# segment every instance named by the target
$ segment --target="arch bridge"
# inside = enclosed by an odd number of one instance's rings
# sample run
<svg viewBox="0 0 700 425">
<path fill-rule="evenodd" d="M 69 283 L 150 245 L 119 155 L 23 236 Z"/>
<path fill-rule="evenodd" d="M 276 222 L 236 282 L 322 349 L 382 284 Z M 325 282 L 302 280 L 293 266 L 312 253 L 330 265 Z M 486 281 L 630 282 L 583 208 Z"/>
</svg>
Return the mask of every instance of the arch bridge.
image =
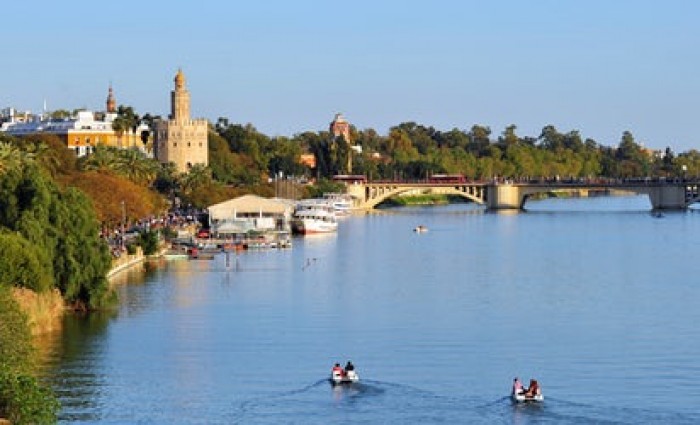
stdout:
<svg viewBox="0 0 700 425">
<path fill-rule="evenodd" d="M 699 181 L 651 181 L 641 180 L 639 181 L 590 182 L 533 182 L 519 183 L 477 182 L 453 183 L 410 182 L 391 181 L 387 182 L 356 183 L 347 185 L 347 192 L 353 197 L 355 209 L 362 210 L 372 209 L 388 199 L 408 192 L 441 194 L 459 196 L 493 210 L 504 209 L 523 209 L 525 204 L 530 197 L 544 193 L 560 192 L 617 190 L 645 195 L 649 197 L 653 209 L 686 209 L 691 203 L 700 202 Z"/>
</svg>

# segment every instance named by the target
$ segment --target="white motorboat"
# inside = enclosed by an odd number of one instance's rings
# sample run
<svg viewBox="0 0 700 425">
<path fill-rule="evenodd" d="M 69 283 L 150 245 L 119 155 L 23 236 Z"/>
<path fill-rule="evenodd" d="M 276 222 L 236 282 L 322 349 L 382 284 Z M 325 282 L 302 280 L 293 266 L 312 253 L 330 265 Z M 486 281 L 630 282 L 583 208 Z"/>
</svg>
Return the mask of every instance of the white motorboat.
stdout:
<svg viewBox="0 0 700 425">
<path fill-rule="evenodd" d="M 353 370 L 349 370 L 344 373 L 337 371 L 333 371 L 330 378 L 330 382 L 334 385 L 351 384 L 359 382 L 359 375 Z"/>
<path fill-rule="evenodd" d="M 308 200 L 298 203 L 292 218 L 292 230 L 296 233 L 301 234 L 328 233 L 337 231 L 338 224 L 333 206 L 327 202 L 320 200 Z"/>
<path fill-rule="evenodd" d="M 528 396 L 523 393 L 514 393 L 510 396 L 515 403 L 539 403 L 544 401 L 544 396 L 540 393 L 533 396 Z"/>
<path fill-rule="evenodd" d="M 426 226 L 420 225 L 412 229 L 417 233 L 424 233 L 428 231 L 428 229 Z"/>
</svg>

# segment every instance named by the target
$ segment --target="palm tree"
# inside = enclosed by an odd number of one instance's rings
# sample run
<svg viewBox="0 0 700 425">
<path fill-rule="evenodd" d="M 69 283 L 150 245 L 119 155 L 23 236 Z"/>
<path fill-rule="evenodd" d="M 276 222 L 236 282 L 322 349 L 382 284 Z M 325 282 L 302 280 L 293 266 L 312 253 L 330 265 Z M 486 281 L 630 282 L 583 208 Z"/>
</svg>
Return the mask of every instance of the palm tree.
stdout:
<svg viewBox="0 0 700 425">
<path fill-rule="evenodd" d="M 212 181 L 212 176 L 210 168 L 202 164 L 194 164 L 188 173 L 181 174 L 179 179 L 180 183 L 180 188 L 184 194 L 192 193 L 196 189 L 211 183 Z"/>
<path fill-rule="evenodd" d="M 132 107 L 128 106 L 120 105 L 117 110 L 117 116 L 112 123 L 112 127 L 116 134 L 117 134 L 119 147 L 124 147 L 121 139 L 124 133 L 130 131 L 135 132 L 140 120 L 139 116 L 134 111 Z"/>
<path fill-rule="evenodd" d="M 92 155 L 82 158 L 81 163 L 81 169 L 88 171 L 115 171 L 118 155 L 117 157 L 118 151 L 116 148 L 97 145 Z"/>
<path fill-rule="evenodd" d="M 128 124 L 122 117 L 118 116 L 113 120 L 112 125 L 113 129 L 117 136 L 118 142 L 118 146 L 122 148 L 122 137 L 124 133 L 128 128 Z"/>
<path fill-rule="evenodd" d="M 117 160 L 115 171 L 119 174 L 126 177 L 136 183 L 142 184 L 147 183 L 149 184 L 153 182 L 157 174 L 158 168 L 156 161 L 146 157 L 141 151 L 134 149 L 128 149 L 120 151 Z"/>
</svg>

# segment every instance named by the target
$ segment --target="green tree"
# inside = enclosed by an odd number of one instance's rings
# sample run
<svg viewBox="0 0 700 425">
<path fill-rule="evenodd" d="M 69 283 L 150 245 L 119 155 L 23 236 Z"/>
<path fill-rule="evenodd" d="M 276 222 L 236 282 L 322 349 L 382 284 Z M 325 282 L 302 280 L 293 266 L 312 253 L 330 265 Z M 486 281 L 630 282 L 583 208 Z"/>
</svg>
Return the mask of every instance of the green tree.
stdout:
<svg viewBox="0 0 700 425">
<path fill-rule="evenodd" d="M 489 139 L 491 132 L 490 128 L 486 126 L 477 125 L 473 125 L 468 135 L 469 139 L 469 151 L 473 153 L 478 156 L 486 153 L 490 144 L 490 139 Z"/>
<path fill-rule="evenodd" d="M 142 247 L 144 255 L 152 255 L 158 253 L 159 241 L 159 235 L 157 231 L 147 230 L 139 233 L 138 244 Z"/>
<path fill-rule="evenodd" d="M 63 109 L 59 109 L 49 113 L 49 117 L 52 119 L 65 119 L 69 118 L 73 115 L 70 111 Z"/>
<path fill-rule="evenodd" d="M 552 125 L 548 125 L 543 128 L 539 137 L 540 142 L 542 147 L 547 150 L 553 151 L 557 151 L 565 147 L 564 142 L 564 136 Z"/>
<path fill-rule="evenodd" d="M 49 269 L 42 266 L 39 261 L 43 257 L 39 247 L 31 243 L 19 234 L 0 231 L 0 286 L 16 286 L 31 289 L 38 292 L 42 292 L 52 288 L 53 282 L 53 276 L 49 273 Z"/>
<path fill-rule="evenodd" d="M 637 144 L 631 132 L 624 131 L 621 140 L 615 155 L 616 159 L 619 163 L 620 177 L 632 177 L 647 176 L 650 168 L 650 162 L 648 157 L 643 151 L 640 145 Z"/>
<path fill-rule="evenodd" d="M 270 175 L 279 175 L 280 171 L 284 175 L 288 176 L 292 175 L 299 176 L 304 174 L 305 170 L 299 160 L 302 153 L 301 145 L 295 141 L 282 137 L 278 137 L 272 140 L 273 151 L 272 151 L 268 166 Z"/>
<path fill-rule="evenodd" d="M 99 230 L 99 225 L 89 199 L 77 189 L 70 188 L 64 192 L 55 194 L 57 199 L 51 211 L 50 221 L 57 232 L 56 249 L 56 254 L 53 261 L 55 277 L 58 287 L 66 300 L 73 303 L 77 308 L 94 309 L 105 307 L 112 299 L 108 289 L 108 283 L 105 277 L 111 266 L 111 256 L 105 242 L 98 238 Z"/>
<path fill-rule="evenodd" d="M 517 136 L 515 131 L 518 127 L 513 124 L 509 125 L 503 132 L 501 137 L 498 142 L 505 147 L 509 147 L 518 144 L 519 140 L 518 136 Z"/>
</svg>

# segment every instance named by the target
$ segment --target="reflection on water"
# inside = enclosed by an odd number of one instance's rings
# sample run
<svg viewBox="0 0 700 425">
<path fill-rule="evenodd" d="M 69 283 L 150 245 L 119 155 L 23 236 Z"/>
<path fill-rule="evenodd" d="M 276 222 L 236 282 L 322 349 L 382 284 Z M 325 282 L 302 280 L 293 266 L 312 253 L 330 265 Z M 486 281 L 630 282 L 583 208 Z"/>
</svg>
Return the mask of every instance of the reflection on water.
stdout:
<svg viewBox="0 0 700 425">
<path fill-rule="evenodd" d="M 400 208 L 382 213 L 347 217 L 335 235 L 295 239 L 293 249 L 221 254 L 211 261 L 162 262 L 116 286 L 122 302 L 117 313 L 66 318 L 65 333 L 51 344 L 48 376 L 64 402 L 63 422 L 118 423 L 550 423 L 696 423 L 700 418 L 700 368 L 699 287 L 692 277 L 700 275 L 700 224 L 697 213 L 666 213 L 657 219 L 638 197 L 535 201 L 527 213 L 494 215 L 470 204 L 425 208 Z M 507 397 L 513 375 L 539 378 L 547 398 L 543 406 L 514 406 Z M 326 379 L 333 359 L 353 359 L 363 379 L 358 386 L 333 388 Z M 419 222 L 431 230 L 418 236 L 412 230 Z"/>
</svg>

